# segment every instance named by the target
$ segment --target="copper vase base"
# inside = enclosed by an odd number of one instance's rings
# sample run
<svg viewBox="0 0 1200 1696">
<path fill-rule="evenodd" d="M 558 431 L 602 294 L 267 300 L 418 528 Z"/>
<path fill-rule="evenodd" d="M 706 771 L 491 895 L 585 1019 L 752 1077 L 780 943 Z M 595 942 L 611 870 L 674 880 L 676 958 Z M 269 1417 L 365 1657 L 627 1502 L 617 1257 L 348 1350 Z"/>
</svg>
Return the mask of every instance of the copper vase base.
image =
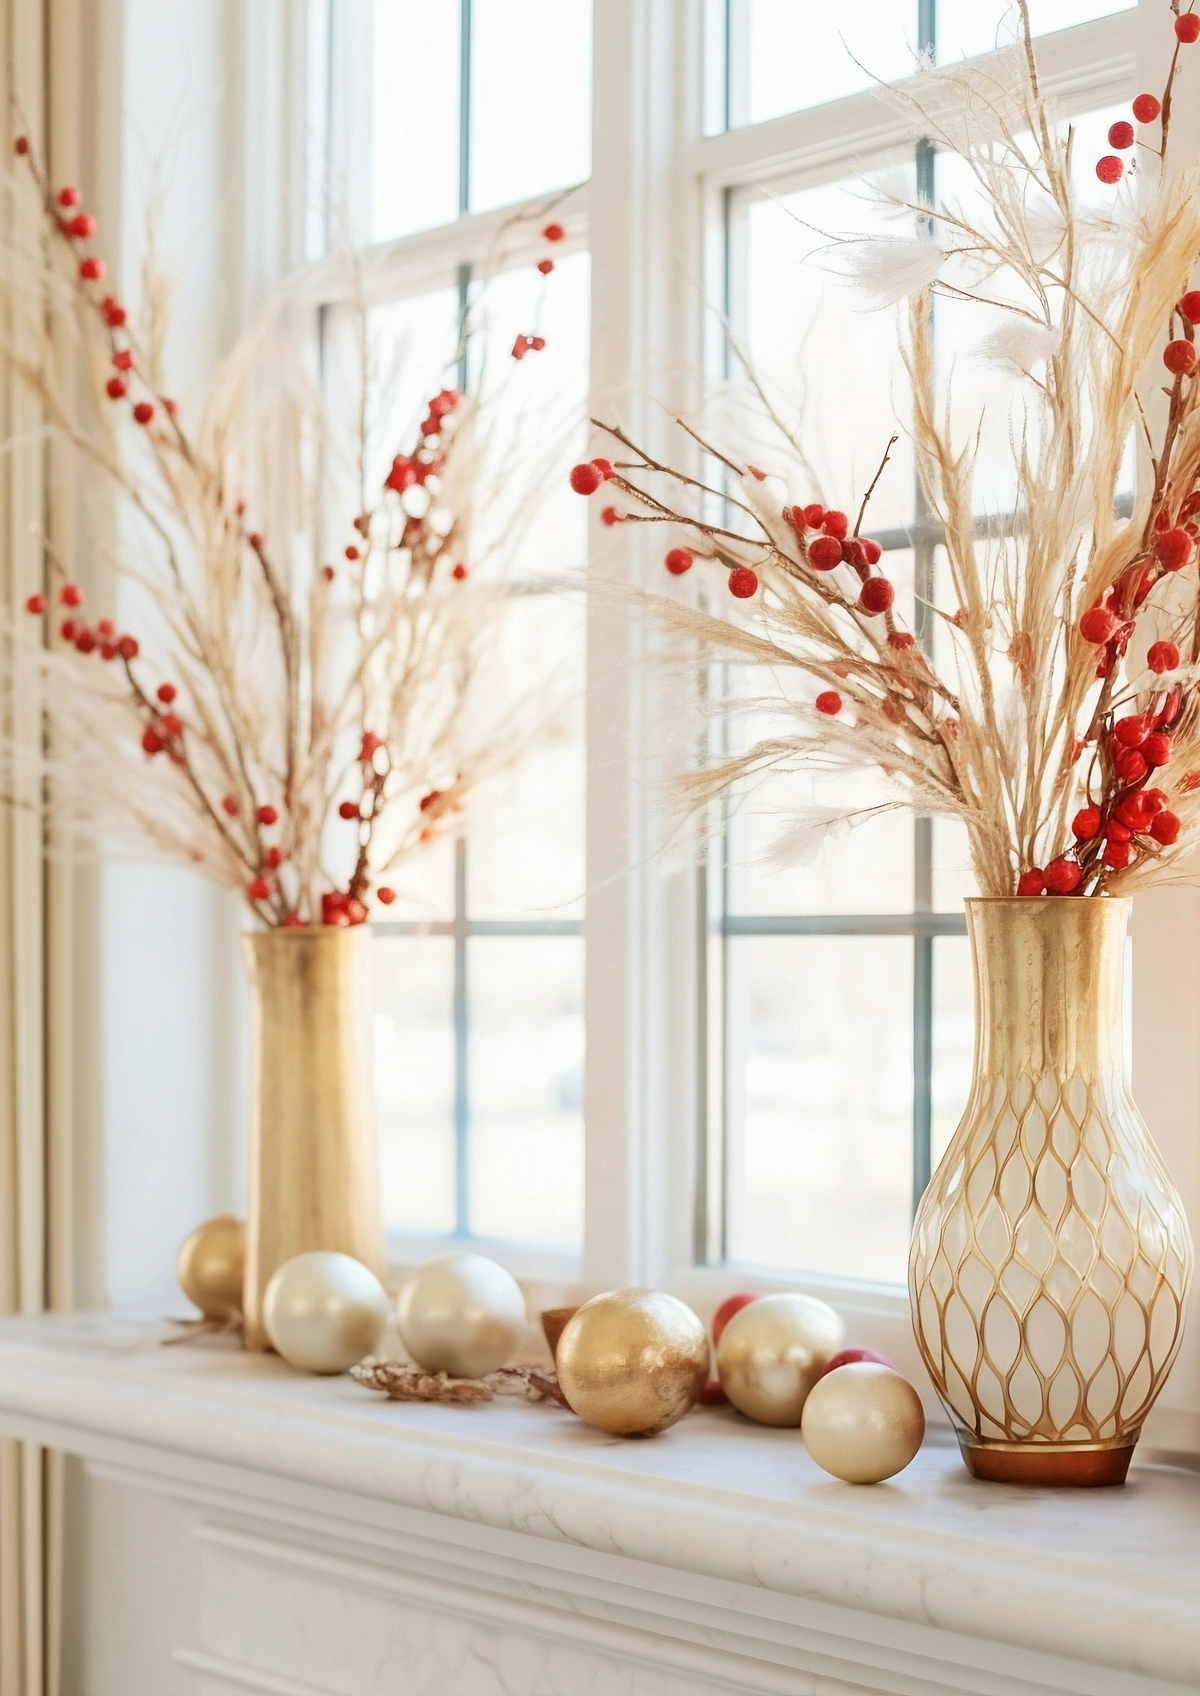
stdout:
<svg viewBox="0 0 1200 1696">
<path fill-rule="evenodd" d="M 960 1440 L 960 1449 L 964 1463 L 972 1476 L 985 1481 L 1053 1487 L 1090 1488 L 1123 1485 L 1137 1441 L 1118 1446 L 1096 1446 L 1085 1444 L 975 1444 Z"/>
</svg>

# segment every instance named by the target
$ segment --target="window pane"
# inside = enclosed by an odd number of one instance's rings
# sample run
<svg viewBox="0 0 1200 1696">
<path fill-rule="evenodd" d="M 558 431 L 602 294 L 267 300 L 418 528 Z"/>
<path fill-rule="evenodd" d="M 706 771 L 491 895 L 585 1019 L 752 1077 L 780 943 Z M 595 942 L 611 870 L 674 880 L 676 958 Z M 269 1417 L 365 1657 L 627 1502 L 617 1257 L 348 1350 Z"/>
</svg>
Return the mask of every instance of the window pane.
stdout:
<svg viewBox="0 0 1200 1696">
<path fill-rule="evenodd" d="M 912 1144 L 912 944 L 908 938 L 771 938 L 728 939 L 729 1207 L 727 1253 L 735 1262 L 901 1282 L 906 1274 L 911 1198 Z"/>
<path fill-rule="evenodd" d="M 729 48 L 730 56 L 730 121 L 733 128 L 825 103 L 870 87 L 876 79 L 891 81 L 913 74 L 917 31 L 917 0 L 855 0 L 853 7 L 798 4 L 796 0 L 731 0 Z"/>
<path fill-rule="evenodd" d="M 455 1227 L 453 944 L 447 937 L 380 937 L 372 944 L 376 1078 L 384 1216 L 388 1227 L 422 1233 L 452 1233 Z"/>
<path fill-rule="evenodd" d="M 471 11 L 471 120 L 470 209 L 484 210 L 585 181 L 591 170 L 591 0 L 473 0 Z"/>
<path fill-rule="evenodd" d="M 967 937 L 943 937 L 934 939 L 934 995 L 931 1147 L 933 1167 L 939 1162 L 964 1112 L 972 1075 L 974 1027 L 972 973 L 969 943 Z"/>
<path fill-rule="evenodd" d="M 937 0 L 937 24 L 938 62 L 945 63 L 987 52 L 1011 44 L 1019 27 L 1017 7 L 1006 0 Z M 1128 9 L 1133 0 L 1056 0 L 1030 0 L 1031 23 L 1035 34 L 1045 34 Z"/>
<path fill-rule="evenodd" d="M 470 1230 L 475 1235 L 571 1250 L 579 1249 L 582 1238 L 583 1184 L 582 1074 L 584 1047 L 582 1010 L 583 944 L 579 938 L 477 937 L 469 942 L 471 1144 L 470 1149 Z"/>
<path fill-rule="evenodd" d="M 460 210 L 459 155 L 460 7 L 456 0 L 373 0 L 371 58 L 371 236 L 374 241 L 386 240 L 453 220 Z"/>
</svg>

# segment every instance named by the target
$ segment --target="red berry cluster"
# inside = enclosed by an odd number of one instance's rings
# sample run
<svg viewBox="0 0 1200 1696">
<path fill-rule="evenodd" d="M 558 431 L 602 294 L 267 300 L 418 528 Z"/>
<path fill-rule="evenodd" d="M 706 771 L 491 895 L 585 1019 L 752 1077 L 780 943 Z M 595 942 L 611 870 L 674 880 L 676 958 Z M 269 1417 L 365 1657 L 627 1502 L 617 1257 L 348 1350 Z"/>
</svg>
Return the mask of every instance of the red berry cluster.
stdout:
<svg viewBox="0 0 1200 1696">
<path fill-rule="evenodd" d="M 1135 628 L 1135 616 L 1158 581 L 1191 565 L 1196 555 L 1196 542 L 1200 529 L 1200 491 L 1189 495 L 1174 518 L 1165 506 L 1156 516 L 1150 544 L 1093 606 L 1081 615 L 1078 627 L 1084 640 L 1102 650 L 1097 659 L 1096 676 L 1106 678 L 1126 652 Z M 1150 651 L 1158 662 L 1151 660 L 1151 668 L 1160 671 L 1175 668 L 1165 663 L 1167 654 L 1177 652 L 1171 643 L 1156 643 Z"/>
<path fill-rule="evenodd" d="M 1121 180 L 1126 168 L 1125 161 L 1117 155 L 1133 148 L 1136 138 L 1133 124 L 1125 120 L 1119 120 L 1110 125 L 1107 140 L 1115 152 L 1101 157 L 1095 167 L 1098 180 L 1111 186 Z M 1137 123 L 1144 126 L 1155 122 L 1161 114 L 1162 104 L 1158 97 L 1149 93 L 1141 93 L 1132 101 L 1132 114 Z M 1177 20 L 1176 32 L 1181 41 L 1195 38 L 1179 34 L 1178 25 L 1186 20 L 1182 18 Z"/>
<path fill-rule="evenodd" d="M 100 619 L 93 629 L 84 619 L 68 616 L 60 625 L 60 635 L 63 641 L 71 644 L 85 656 L 96 652 L 103 661 L 110 662 L 117 659 L 128 662 L 137 657 L 139 650 L 138 640 L 128 633 L 118 634 L 113 619 Z M 59 604 L 70 611 L 81 608 L 85 594 L 79 585 L 69 582 L 61 587 L 58 596 Z M 32 616 L 44 616 L 49 609 L 45 594 L 33 593 L 25 601 L 26 612 Z"/>
<path fill-rule="evenodd" d="M 872 538 L 849 534 L 849 521 L 846 514 L 836 509 L 826 509 L 816 503 L 784 509 L 783 516 L 796 533 L 809 567 L 822 572 L 832 571 L 843 563 L 849 565 L 860 579 L 861 587 L 856 604 L 857 610 L 869 616 L 889 615 L 894 602 L 894 587 L 884 576 L 872 574 L 882 555 L 881 545 Z"/>
</svg>

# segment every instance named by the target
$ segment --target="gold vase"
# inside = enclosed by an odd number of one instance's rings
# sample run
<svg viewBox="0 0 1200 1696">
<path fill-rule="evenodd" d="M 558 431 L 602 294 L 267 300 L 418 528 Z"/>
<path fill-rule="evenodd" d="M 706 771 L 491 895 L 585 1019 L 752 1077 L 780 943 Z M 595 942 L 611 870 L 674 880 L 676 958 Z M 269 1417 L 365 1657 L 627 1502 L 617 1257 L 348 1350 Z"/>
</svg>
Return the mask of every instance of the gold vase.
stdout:
<svg viewBox="0 0 1200 1696">
<path fill-rule="evenodd" d="M 251 933 L 242 939 L 252 1001 L 252 1093 L 244 1306 L 246 1347 L 262 1351 L 269 1346 L 262 1323 L 262 1297 L 274 1270 L 298 1253 L 332 1249 L 355 1257 L 383 1278 L 385 1265 L 371 1051 L 370 934 L 367 927 L 311 927 Z"/>
<path fill-rule="evenodd" d="M 1093 1485 L 1122 1483 L 1145 1418 L 1165 1382 L 1179 1346 L 1194 1252 L 1181 1199 L 1129 1094 L 1122 1031 L 1123 960 L 1130 902 L 1119 898 L 969 899 L 966 910 L 974 960 L 976 1029 L 973 1085 L 963 1118 L 918 1208 L 910 1257 L 910 1297 L 917 1342 L 939 1395 L 953 1421 L 966 1466 L 978 1478 L 1040 1484 Z"/>
</svg>

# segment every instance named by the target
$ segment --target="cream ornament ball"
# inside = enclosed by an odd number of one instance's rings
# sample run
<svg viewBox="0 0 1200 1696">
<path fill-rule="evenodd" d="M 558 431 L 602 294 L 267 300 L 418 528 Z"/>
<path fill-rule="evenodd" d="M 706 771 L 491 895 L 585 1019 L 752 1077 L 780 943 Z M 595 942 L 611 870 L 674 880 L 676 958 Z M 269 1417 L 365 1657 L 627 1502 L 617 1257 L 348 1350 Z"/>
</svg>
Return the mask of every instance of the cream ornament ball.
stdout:
<svg viewBox="0 0 1200 1696">
<path fill-rule="evenodd" d="M 921 1401 L 914 1387 L 893 1369 L 871 1362 L 855 1362 L 839 1367 L 822 1378 L 807 1397 L 801 1421 L 802 1436 L 809 1453 L 821 1468 L 846 1482 L 860 1484 L 880 1482 L 898 1473 L 912 1461 L 924 1440 L 925 1422 Z"/>
<path fill-rule="evenodd" d="M 823 1301 L 797 1294 L 780 1293 L 759 1298 L 733 1315 L 724 1328 L 717 1349 L 717 1371 L 728 1400 L 745 1415 L 761 1423 L 777 1426 L 799 1426 L 805 1401 L 828 1361 L 845 1343 L 845 1327 L 839 1315 Z"/>
<path fill-rule="evenodd" d="M 272 1347 L 291 1365 L 311 1373 L 332 1374 L 344 1372 L 375 1351 L 388 1317 L 388 1297 L 377 1276 L 359 1261 L 347 1255 L 330 1251 L 314 1251 L 297 1255 L 275 1271 L 266 1288 L 263 1303 L 263 1322 Z"/>
<path fill-rule="evenodd" d="M 223 1215 L 210 1219 L 199 1226 L 186 1238 L 177 1255 L 177 1278 L 185 1294 L 210 1322 L 228 1322 L 242 1313 L 245 1257 L 245 1230 L 242 1222 L 233 1216 Z"/>
<path fill-rule="evenodd" d="M 559 1384 L 572 1410 L 586 1422 L 615 1436 L 651 1436 L 676 1423 L 699 1400 L 708 1378 L 709 1346 L 704 1325 L 689 1306 L 668 1293 L 628 1288 L 596 1296 L 579 1308 L 563 1329 L 555 1355 Z"/>
<path fill-rule="evenodd" d="M 444 1371 L 455 1377 L 478 1378 L 508 1363 L 520 1345 L 527 1329 L 524 1298 L 515 1279 L 502 1266 L 485 1256 L 460 1252 L 436 1259 L 419 1268 L 403 1285 L 397 1301 L 397 1324 L 402 1342 L 416 1364 L 430 1372 Z"/>
</svg>

